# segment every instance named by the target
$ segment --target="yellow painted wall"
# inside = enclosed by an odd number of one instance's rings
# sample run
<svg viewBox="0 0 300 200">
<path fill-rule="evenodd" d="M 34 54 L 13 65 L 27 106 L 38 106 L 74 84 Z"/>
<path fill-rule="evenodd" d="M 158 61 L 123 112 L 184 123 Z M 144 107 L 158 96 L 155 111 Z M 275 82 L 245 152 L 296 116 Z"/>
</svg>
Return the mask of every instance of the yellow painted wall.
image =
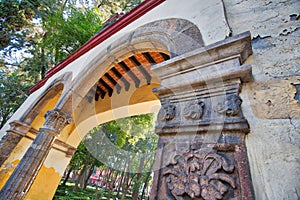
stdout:
<svg viewBox="0 0 300 200">
<path fill-rule="evenodd" d="M 10 176 L 13 172 L 15 168 L 22 158 L 31 144 L 33 140 L 23 137 L 12 152 L 11 154 L 0 169 L 0 189 L 2 188 Z M 56 96 L 49 100 L 49 101 L 46 105 L 33 121 L 31 125 L 34 128 L 38 130 L 43 124 L 45 120 L 44 115 L 45 114 L 47 110 L 49 110 L 53 109 L 61 94 L 61 90 L 60 92 L 58 92 Z M 27 135 L 31 137 L 34 136 L 33 134 L 28 132 Z M 56 185 L 54 186 L 57 186 L 57 182 Z M 43 185 L 42 183 L 41 186 Z"/>
<path fill-rule="evenodd" d="M 5 167 L 1 168 L 0 175 L 0 189 L 2 189 L 2 188 L 6 182 L 13 172 L 16 166 L 20 161 L 21 160 L 16 160 L 12 162 L 5 165 L 3 166 Z"/>
<path fill-rule="evenodd" d="M 55 96 L 46 103 L 48 104 L 46 104 L 35 118 L 30 125 L 31 125 L 31 127 L 37 130 L 41 127 L 42 127 L 45 120 L 44 116 L 47 111 L 52 110 L 55 106 L 61 95 L 62 91 L 59 91 L 56 96 Z"/>
<path fill-rule="evenodd" d="M 29 147 L 32 141 L 33 140 L 31 140 L 27 138 L 23 138 L 18 144 L 13 151 L 10 156 L 4 163 L 1 167 L 0 170 L 0 188 L 2 188 L 8 179 L 9 177 L 13 172 L 13 171 Z"/>
<path fill-rule="evenodd" d="M 62 177 L 59 173 L 55 171 L 53 167 L 49 168 L 48 168 L 43 165 L 37 176 L 26 197 L 24 198 L 27 200 L 51 200 L 52 198 Z"/>
</svg>

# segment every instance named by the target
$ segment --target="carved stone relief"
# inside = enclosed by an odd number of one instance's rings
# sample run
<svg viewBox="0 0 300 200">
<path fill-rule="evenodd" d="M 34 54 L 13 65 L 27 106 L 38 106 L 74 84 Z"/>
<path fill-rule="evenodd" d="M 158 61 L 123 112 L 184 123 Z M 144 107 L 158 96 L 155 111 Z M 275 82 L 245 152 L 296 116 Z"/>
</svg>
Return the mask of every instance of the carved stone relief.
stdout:
<svg viewBox="0 0 300 200">
<path fill-rule="evenodd" d="M 66 114 L 60 111 L 56 110 L 49 110 L 51 111 L 47 111 L 47 112 L 45 115 L 46 120 L 44 124 L 44 128 L 46 128 L 54 131 L 59 133 L 64 127 L 72 122 L 72 118 Z"/>
<path fill-rule="evenodd" d="M 176 109 L 175 105 L 171 104 L 166 104 L 165 106 L 164 104 L 160 110 L 158 115 L 160 120 L 163 121 L 169 121 L 173 119 L 174 119 L 176 113 Z"/>
<path fill-rule="evenodd" d="M 153 90 L 164 105 L 159 113 L 159 120 L 156 127 L 156 132 L 160 137 L 161 153 L 157 154 L 156 166 L 159 170 L 154 175 L 151 200 L 165 200 L 169 199 L 184 200 L 196 199 L 194 200 L 233 199 L 254 200 L 254 195 L 244 141 L 245 134 L 249 132 L 249 126 L 241 111 L 242 100 L 239 96 L 243 82 L 251 80 L 251 65 L 240 65 L 252 54 L 251 45 L 251 38 L 249 33 L 245 33 L 209 46 L 205 49 L 200 49 L 177 59 L 156 65 L 152 70 L 160 77 L 161 85 Z"/>
<path fill-rule="evenodd" d="M 242 100 L 238 95 L 234 94 L 231 95 L 226 95 L 226 100 L 227 101 L 218 103 L 217 110 L 220 114 L 223 114 L 229 116 L 233 116 L 237 115 L 240 111 L 241 108 Z"/>
<path fill-rule="evenodd" d="M 228 161 L 228 159 L 220 154 L 215 150 L 211 148 L 194 148 L 191 144 L 189 150 L 184 152 L 176 152 L 171 159 L 170 163 L 167 166 L 163 173 L 166 178 L 168 188 L 175 199 L 181 199 L 181 197 L 189 197 L 193 199 L 198 199 L 202 198 L 206 200 L 215 199 L 222 199 L 229 189 L 229 188 L 236 189 L 236 181 L 232 174 L 236 167 Z"/>
<path fill-rule="evenodd" d="M 183 111 L 183 115 L 186 119 L 199 120 L 203 116 L 204 110 L 204 102 L 199 100 L 200 101 L 190 102 L 185 106 L 185 107 Z"/>
</svg>

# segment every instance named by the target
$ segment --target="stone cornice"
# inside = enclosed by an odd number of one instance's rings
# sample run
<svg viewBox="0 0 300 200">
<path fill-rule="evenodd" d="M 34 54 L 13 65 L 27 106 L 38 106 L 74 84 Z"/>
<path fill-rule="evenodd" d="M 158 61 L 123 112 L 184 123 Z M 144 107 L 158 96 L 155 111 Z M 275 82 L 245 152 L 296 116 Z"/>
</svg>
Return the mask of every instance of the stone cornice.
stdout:
<svg viewBox="0 0 300 200">
<path fill-rule="evenodd" d="M 25 136 L 28 131 L 30 130 L 31 126 L 25 123 L 21 122 L 17 120 L 15 120 L 9 123 L 10 125 L 10 129 L 6 131 L 9 133 L 11 133 L 22 136 Z"/>
<path fill-rule="evenodd" d="M 159 64 L 153 66 L 152 70 L 161 80 L 161 87 L 154 89 L 154 92 L 168 92 L 165 90 L 179 90 L 187 85 L 193 87 L 207 84 L 208 83 L 221 82 L 236 78 L 240 78 L 244 82 L 248 81 L 252 79 L 251 72 L 251 65 L 241 65 L 252 53 L 250 32 L 246 32 L 244 33 L 224 40 L 179 56 Z"/>
<path fill-rule="evenodd" d="M 73 155 L 77 149 L 77 148 L 74 147 L 60 140 L 56 139 L 54 142 L 54 146 L 52 148 L 62 152 L 66 154 L 66 157 L 72 157 Z M 30 128 L 29 132 L 35 135 L 39 134 L 38 133 L 38 130 L 34 129 L 35 128 Z M 32 137 L 26 136 L 26 138 L 33 140 L 35 139 Z"/>
<path fill-rule="evenodd" d="M 191 52 L 181 55 L 152 67 L 153 72 L 161 79 L 161 86 L 153 89 L 153 91 L 160 99 L 162 107 L 158 115 L 158 123 L 156 127 L 156 133 L 160 135 L 205 133 L 208 131 L 225 131 L 245 133 L 249 133 L 249 126 L 242 113 L 241 106 L 242 100 L 239 96 L 242 82 L 250 81 L 252 78 L 251 65 L 240 65 L 252 54 L 251 45 L 251 37 L 249 31 L 245 33 L 235 36 L 205 47 L 197 49 Z"/>
</svg>

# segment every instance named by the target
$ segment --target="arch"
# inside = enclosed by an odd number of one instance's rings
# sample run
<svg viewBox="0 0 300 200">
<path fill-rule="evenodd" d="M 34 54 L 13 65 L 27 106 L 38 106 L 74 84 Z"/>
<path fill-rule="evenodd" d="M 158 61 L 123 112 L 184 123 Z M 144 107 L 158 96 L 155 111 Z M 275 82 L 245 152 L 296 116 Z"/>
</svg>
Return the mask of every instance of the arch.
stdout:
<svg viewBox="0 0 300 200">
<path fill-rule="evenodd" d="M 110 44 L 105 51 L 100 52 L 96 58 L 88 63 L 82 73 L 85 75 L 73 81 L 74 85 L 72 90 L 75 91 L 76 97 L 74 98 L 72 103 L 73 107 L 75 127 L 86 123 L 86 120 L 91 121 L 93 115 L 97 118 L 97 116 L 101 116 L 101 114 L 114 112 L 120 109 L 132 109 L 134 104 L 145 103 L 149 105 L 157 105 L 157 99 L 152 92 L 152 88 L 156 87 L 160 85 L 160 81 L 156 78 L 147 84 L 144 82 L 144 87 L 135 90 L 135 89 L 119 94 L 120 98 L 125 99 L 125 104 L 115 104 L 118 100 L 114 101 L 118 95 L 114 95 L 110 97 L 103 98 L 101 105 L 102 109 L 98 109 L 96 105 L 91 102 L 92 97 L 87 93 L 94 93 L 90 91 L 97 86 L 95 85 L 100 77 L 101 77 L 115 65 L 136 54 L 148 52 L 158 52 L 166 54 L 171 58 L 185 53 L 204 46 L 204 43 L 200 31 L 196 25 L 185 19 L 172 18 L 168 19 L 164 19 L 151 22 L 136 29 Z M 144 88 L 147 92 L 144 99 L 136 100 L 132 100 L 132 95 L 137 95 L 138 90 L 143 90 Z M 103 120 L 96 122 L 97 120 L 90 124 L 91 128 L 103 122 Z M 72 142 L 68 139 L 67 143 L 75 147 L 77 146 L 78 142 Z M 70 139 L 78 130 L 74 129 L 69 135 Z M 124 118 L 130 116 L 129 112 L 127 115 L 122 115 Z M 82 136 L 89 132 L 84 129 L 85 133 L 80 135 Z M 107 109 L 102 108 L 106 105 L 108 105 Z M 140 113 L 135 112 L 135 115 Z M 145 112 L 142 110 L 141 114 Z"/>
<path fill-rule="evenodd" d="M 201 34 L 197 26 L 188 20 L 182 19 L 173 18 L 169 19 L 164 19 L 148 23 L 123 36 L 109 45 L 105 50 L 100 52 L 94 59 L 89 62 L 81 72 L 81 76 L 74 79 L 72 89 L 76 94 L 72 101 L 73 108 L 76 108 L 82 97 L 86 96 L 88 92 L 87 88 L 92 88 L 97 81 L 97 79 L 110 69 L 115 64 L 137 53 L 153 51 L 160 52 L 168 54 L 171 58 L 204 46 Z"/>
<path fill-rule="evenodd" d="M 40 96 L 32 105 L 32 106 L 27 109 L 21 117 L 20 120 L 21 121 L 25 123 L 30 124 L 46 105 L 49 101 L 57 96 L 56 99 L 57 99 L 55 103 L 58 101 L 61 94 L 65 92 L 69 86 L 72 79 L 72 74 L 71 72 L 67 72 L 53 80 Z M 60 93 L 59 97 L 56 95 Z"/>
<path fill-rule="evenodd" d="M 68 87 L 64 86 L 62 93 L 55 107 L 64 112 L 72 112 L 74 121 L 71 125 L 64 129 L 58 139 L 75 148 L 82 138 L 76 139 L 76 125 L 83 126 L 86 122 L 90 126 L 90 130 L 95 126 L 100 124 L 97 118 L 102 117 L 106 120 L 113 119 L 152 112 L 156 112 L 160 107 L 160 102 L 152 92 L 152 89 L 160 85 L 159 78 L 154 78 L 149 84 L 145 79 L 141 80 L 143 86 L 127 91 L 123 90 L 120 94 L 115 93 L 111 96 L 106 95 L 101 101 L 101 103 L 91 99 L 87 96 L 95 86 L 98 80 L 116 64 L 126 59 L 139 53 L 144 53 L 155 52 L 167 54 L 171 58 L 204 46 L 201 34 L 196 25 L 184 19 L 166 19 L 155 21 L 140 27 L 122 37 L 111 44 L 104 50 L 98 53 L 95 58 L 88 62 L 80 73 L 74 77 L 72 83 L 69 78 Z M 41 174 L 46 173 L 53 167 L 55 171 L 55 177 L 62 176 L 62 169 L 67 167 L 70 158 L 60 154 L 60 163 L 54 162 L 53 154 L 59 155 L 53 147 L 47 156 L 42 168 L 32 185 L 33 189 L 35 187 L 46 186 L 40 180 Z M 126 98 L 125 104 L 112 104 L 115 99 L 119 102 L 117 95 L 124 95 Z M 105 102 L 108 104 L 114 105 L 105 110 L 98 110 L 96 104 L 103 106 Z M 42 108 L 46 104 L 43 100 L 37 104 L 37 109 Z M 31 115 L 35 117 L 34 112 L 30 113 L 27 120 L 32 119 Z M 58 184 L 59 180 L 55 179 L 50 185 Z M 148 94 L 142 98 L 134 99 L 130 97 L 140 97 L 144 94 Z M 37 190 L 31 189 L 30 197 Z M 112 116 L 113 112 L 119 112 L 119 115 Z M 88 131 L 88 129 L 82 129 L 85 131 L 84 136 Z M 60 87 L 52 84 L 52 88 Z M 68 110 L 70 105 L 72 105 L 71 110 Z M 96 122 L 91 116 L 96 117 Z M 49 96 L 53 95 L 50 91 Z M 86 111 L 85 115 L 81 113 Z M 151 110 L 152 106 L 156 107 Z"/>
<path fill-rule="evenodd" d="M 14 159 L 19 156 L 16 156 L 11 161 L 10 156 L 13 151 L 19 144 L 23 138 L 23 137 L 27 138 L 22 143 L 24 149 L 30 146 L 30 141 L 27 139 L 33 140 L 38 130 L 42 125 L 44 121 L 44 116 L 45 112 L 55 106 L 65 88 L 64 86 L 68 84 L 72 76 L 72 73 L 67 73 L 52 81 L 52 82 L 44 92 L 40 96 L 40 98 L 37 98 L 35 102 L 31 104 L 29 108 L 25 111 L 21 117 L 17 120 L 10 122 L 10 128 L 0 142 L 0 151 L 3 153 L 0 157 L 0 166 L 6 163 L 14 162 Z M 23 156 L 20 154 L 19 159 Z"/>
<path fill-rule="evenodd" d="M 36 136 L 38 130 L 43 124 L 45 120 L 44 115 L 48 110 L 53 108 L 58 101 L 62 94 L 66 89 L 65 85 L 68 85 L 72 77 L 72 73 L 66 73 L 54 79 L 51 83 L 39 97 L 28 108 L 19 119 L 20 120 L 15 120 L 10 123 L 11 128 L 7 132 L 5 136 L 1 139 L 0 144 L 0 149 L 1 153 L 0 160 L 0 171 L 7 170 L 11 172 L 14 170 L 16 163 L 19 163 L 24 154 Z M 1 188 L 9 177 L 4 173 L 0 173 L 0 186 Z"/>
</svg>

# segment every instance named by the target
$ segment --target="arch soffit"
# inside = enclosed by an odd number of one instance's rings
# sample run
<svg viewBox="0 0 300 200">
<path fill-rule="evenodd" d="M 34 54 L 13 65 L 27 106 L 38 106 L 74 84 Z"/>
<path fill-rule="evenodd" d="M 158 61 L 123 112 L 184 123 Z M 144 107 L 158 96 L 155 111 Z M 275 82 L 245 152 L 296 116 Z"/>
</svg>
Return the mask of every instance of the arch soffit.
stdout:
<svg viewBox="0 0 300 200">
<path fill-rule="evenodd" d="M 96 58 L 88 63 L 84 70 L 85 77 L 78 81 L 78 79 L 73 90 L 76 90 L 76 94 L 81 94 L 81 97 L 85 96 L 82 90 L 90 89 L 97 81 L 101 75 L 111 68 L 114 64 L 119 62 L 128 57 L 140 52 L 153 51 L 159 51 L 170 55 L 171 58 L 204 46 L 201 34 L 197 26 L 186 20 L 182 19 L 173 19 L 167 19 L 155 21 L 138 28 L 132 32 L 127 34 L 107 47 L 105 51 L 100 52 Z M 148 109 L 144 110 L 140 113 L 127 112 L 127 114 L 123 114 L 111 117 L 111 113 L 119 112 L 117 108 L 116 110 L 111 110 L 104 113 L 97 113 L 89 118 L 76 125 L 84 127 L 84 124 L 88 122 L 90 129 L 82 128 L 76 129 L 70 134 L 70 138 L 74 137 L 79 134 L 83 136 L 92 128 L 103 122 L 98 120 L 105 115 L 105 119 L 113 120 L 117 118 L 150 112 Z M 133 110 L 140 105 L 129 105 L 119 109 L 124 109 Z M 148 105 L 153 105 L 157 104 L 157 99 L 156 101 L 144 102 Z M 73 110 L 77 107 L 73 105 Z M 86 93 L 89 91 L 83 91 Z M 86 85 L 88 82 L 89 86 Z M 81 133 L 82 131 L 86 133 Z"/>
<path fill-rule="evenodd" d="M 153 51 L 157 51 L 168 54 L 171 58 L 204 46 L 204 43 L 200 31 L 197 26 L 188 20 L 175 18 L 165 19 L 154 21 L 139 27 L 133 31 L 123 36 L 109 45 L 105 50 L 100 52 L 96 57 L 87 64 L 80 74 L 84 76 L 80 76 L 73 81 L 72 93 L 77 95 L 72 97 L 72 109 L 74 110 L 80 102 L 83 97 L 88 93 L 89 89 L 93 87 L 97 80 L 115 64 L 137 53 Z"/>
<path fill-rule="evenodd" d="M 70 86 L 70 85 L 72 78 L 72 72 L 67 72 L 54 79 L 48 86 L 40 95 L 36 100 L 27 110 L 22 116 L 20 119 L 23 122 L 30 124 L 41 111 L 48 103 L 50 101 L 61 92 L 60 97 L 61 98 L 63 93 L 65 93 Z"/>
</svg>

